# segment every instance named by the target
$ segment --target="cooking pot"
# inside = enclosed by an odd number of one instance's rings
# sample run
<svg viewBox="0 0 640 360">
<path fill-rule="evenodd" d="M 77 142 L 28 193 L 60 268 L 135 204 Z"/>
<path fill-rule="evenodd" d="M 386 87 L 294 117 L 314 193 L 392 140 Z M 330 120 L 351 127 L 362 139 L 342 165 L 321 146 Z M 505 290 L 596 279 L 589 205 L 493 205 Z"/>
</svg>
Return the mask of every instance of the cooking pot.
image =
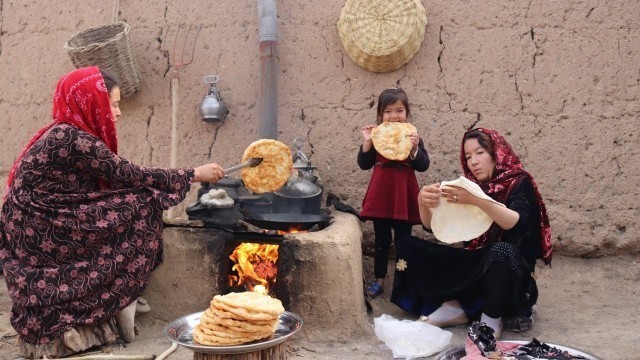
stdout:
<svg viewBox="0 0 640 360">
<path fill-rule="evenodd" d="M 316 184 L 304 176 L 298 171 L 292 175 L 284 186 L 273 193 L 273 213 L 320 214 L 321 208 L 322 189 Z"/>
<path fill-rule="evenodd" d="M 267 196 L 249 195 L 239 196 L 238 199 L 240 206 L 241 211 L 245 216 L 249 216 L 253 214 L 259 214 L 272 213 L 272 198 Z"/>
</svg>

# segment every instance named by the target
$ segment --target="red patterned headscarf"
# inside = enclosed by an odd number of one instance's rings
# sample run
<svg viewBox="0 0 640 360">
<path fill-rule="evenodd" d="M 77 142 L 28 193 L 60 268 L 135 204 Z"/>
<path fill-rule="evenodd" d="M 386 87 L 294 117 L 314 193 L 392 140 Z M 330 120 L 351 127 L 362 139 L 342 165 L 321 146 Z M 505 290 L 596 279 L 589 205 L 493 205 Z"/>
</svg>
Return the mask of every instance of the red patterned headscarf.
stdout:
<svg viewBox="0 0 640 360">
<path fill-rule="evenodd" d="M 512 192 L 521 182 L 525 177 L 529 178 L 533 186 L 538 206 L 540 210 L 539 224 L 540 228 L 540 243 L 542 251 L 542 259 L 547 264 L 551 263 L 552 255 L 551 230 L 545 204 L 540 194 L 536 183 L 532 176 L 524 169 L 520 160 L 504 137 L 496 131 L 482 128 L 475 129 L 489 136 L 493 145 L 495 166 L 491 181 L 479 183 L 468 167 L 464 151 L 464 135 L 461 147 L 460 159 L 465 177 L 479 185 L 485 193 L 498 202 L 505 203 L 507 199 Z M 487 236 L 488 232 L 471 241 L 469 248 L 478 248 L 484 246 L 489 240 Z M 503 231 L 499 231 L 497 241 L 499 241 Z"/>
<path fill-rule="evenodd" d="M 40 129 L 30 140 L 14 164 L 8 178 L 6 195 L 13 182 L 16 169 L 21 159 L 30 147 L 55 124 L 66 123 L 74 126 L 102 140 L 113 152 L 117 154 L 117 137 L 115 123 L 111 111 L 109 94 L 102 76 L 98 67 L 88 67 L 75 70 L 65 75 L 58 81 L 53 100 L 53 122 Z"/>
</svg>

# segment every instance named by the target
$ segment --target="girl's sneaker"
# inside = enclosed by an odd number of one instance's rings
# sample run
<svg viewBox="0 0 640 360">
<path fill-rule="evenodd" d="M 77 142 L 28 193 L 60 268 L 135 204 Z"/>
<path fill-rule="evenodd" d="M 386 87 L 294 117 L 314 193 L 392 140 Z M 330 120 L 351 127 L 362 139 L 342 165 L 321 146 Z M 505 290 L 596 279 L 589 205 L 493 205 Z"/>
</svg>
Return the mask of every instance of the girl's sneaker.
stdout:
<svg viewBox="0 0 640 360">
<path fill-rule="evenodd" d="M 367 287 L 367 290 L 368 294 L 371 298 L 375 298 L 381 294 L 382 294 L 383 290 L 383 289 L 382 285 L 378 284 L 377 282 L 373 282 L 372 284 Z"/>
</svg>

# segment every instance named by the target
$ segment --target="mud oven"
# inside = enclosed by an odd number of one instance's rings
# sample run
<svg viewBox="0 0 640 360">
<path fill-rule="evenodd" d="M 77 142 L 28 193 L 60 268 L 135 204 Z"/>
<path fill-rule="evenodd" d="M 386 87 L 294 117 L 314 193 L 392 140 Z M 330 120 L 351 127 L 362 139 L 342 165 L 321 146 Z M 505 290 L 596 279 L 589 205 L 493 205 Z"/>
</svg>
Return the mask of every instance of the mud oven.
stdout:
<svg viewBox="0 0 640 360">
<path fill-rule="evenodd" d="M 164 321 L 170 321 L 181 316 L 206 309 L 214 295 L 227 293 L 232 290 L 229 280 L 233 263 L 230 257 L 239 244 L 278 244 L 277 277 L 272 291 L 283 303 L 285 309 L 301 316 L 304 322 L 301 335 L 312 341 L 328 341 L 365 334 L 368 324 L 363 292 L 361 239 L 362 235 L 359 219 L 352 215 L 336 211 L 331 214 L 331 223 L 319 231 L 286 234 L 281 236 L 267 235 L 263 237 L 249 232 L 245 238 L 241 232 L 234 233 L 215 228 L 192 226 L 187 222 L 180 226 L 166 226 L 164 232 L 164 261 L 152 274 L 151 281 L 144 295 L 153 307 L 153 316 Z"/>
</svg>

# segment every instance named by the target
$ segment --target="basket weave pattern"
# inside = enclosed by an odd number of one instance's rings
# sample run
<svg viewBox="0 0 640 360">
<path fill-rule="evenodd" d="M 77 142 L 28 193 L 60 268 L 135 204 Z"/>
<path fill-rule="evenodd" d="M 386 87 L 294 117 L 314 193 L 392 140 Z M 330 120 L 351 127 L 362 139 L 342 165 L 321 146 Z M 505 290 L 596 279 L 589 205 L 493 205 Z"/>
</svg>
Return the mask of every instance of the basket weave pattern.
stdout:
<svg viewBox="0 0 640 360">
<path fill-rule="evenodd" d="M 419 50 L 424 37 L 425 30 L 427 23 L 426 11 L 419 0 L 348 0 L 341 12 L 338 22 L 339 37 L 347 53 L 355 63 L 367 70 L 374 72 L 388 72 L 397 70 L 409 61 Z"/>
<path fill-rule="evenodd" d="M 93 27 L 74 34 L 64 46 L 73 64 L 77 68 L 89 66 L 97 66 L 114 74 L 118 77 L 120 90 L 123 97 L 133 96 L 140 87 L 140 74 L 130 44 L 129 35 L 130 29 L 129 25 L 123 22 L 117 22 L 112 24 Z"/>
</svg>

